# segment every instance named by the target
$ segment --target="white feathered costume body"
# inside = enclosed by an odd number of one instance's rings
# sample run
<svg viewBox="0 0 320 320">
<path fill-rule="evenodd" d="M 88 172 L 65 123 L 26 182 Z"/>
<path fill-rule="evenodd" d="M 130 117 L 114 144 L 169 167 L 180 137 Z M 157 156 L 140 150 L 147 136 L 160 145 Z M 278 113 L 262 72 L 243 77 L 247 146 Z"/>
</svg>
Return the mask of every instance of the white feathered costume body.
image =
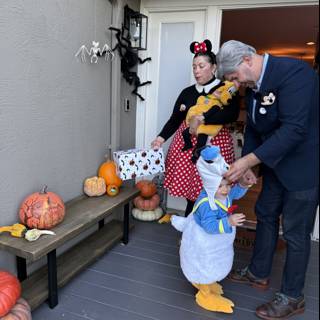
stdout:
<svg viewBox="0 0 320 320">
<path fill-rule="evenodd" d="M 230 233 L 212 234 L 207 233 L 195 220 L 194 215 L 197 209 L 197 200 L 193 211 L 187 218 L 176 216 L 171 216 L 171 223 L 177 230 L 182 232 L 182 237 L 180 249 L 180 261 L 182 270 L 187 279 L 192 283 L 201 284 L 210 284 L 223 279 L 227 276 L 231 269 L 234 255 L 233 244 L 235 237 L 235 226 Z M 217 210 L 214 197 L 222 179 L 222 175 L 230 168 L 221 155 L 219 147 L 208 147 L 212 163 L 208 163 L 203 157 L 202 153 L 197 162 L 197 168 L 202 179 L 205 190 L 209 199 L 209 203 L 212 210 Z"/>
<path fill-rule="evenodd" d="M 232 267 L 234 254 L 233 245 L 235 234 L 235 228 L 233 227 L 232 233 L 218 234 L 209 234 L 200 227 L 195 221 L 192 213 L 186 218 L 175 216 L 172 217 L 172 223 L 175 228 L 183 233 L 182 236 L 180 251 L 180 261 L 182 270 L 187 279 L 192 283 L 203 284 L 210 284 L 214 282 L 220 281 L 228 275 Z"/>
</svg>

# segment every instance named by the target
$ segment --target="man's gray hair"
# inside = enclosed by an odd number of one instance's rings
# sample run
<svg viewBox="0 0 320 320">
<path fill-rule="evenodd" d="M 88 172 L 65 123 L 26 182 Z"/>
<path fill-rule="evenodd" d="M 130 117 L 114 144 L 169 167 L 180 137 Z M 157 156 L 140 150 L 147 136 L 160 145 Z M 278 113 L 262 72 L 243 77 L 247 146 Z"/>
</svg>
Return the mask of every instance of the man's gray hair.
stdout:
<svg viewBox="0 0 320 320">
<path fill-rule="evenodd" d="M 235 72 L 237 68 L 241 63 L 243 61 L 243 57 L 247 56 L 251 56 L 256 53 L 255 48 L 239 41 L 231 40 L 224 43 L 221 47 L 216 57 L 217 63 L 217 78 L 223 79 L 224 75 L 230 73 Z"/>
</svg>

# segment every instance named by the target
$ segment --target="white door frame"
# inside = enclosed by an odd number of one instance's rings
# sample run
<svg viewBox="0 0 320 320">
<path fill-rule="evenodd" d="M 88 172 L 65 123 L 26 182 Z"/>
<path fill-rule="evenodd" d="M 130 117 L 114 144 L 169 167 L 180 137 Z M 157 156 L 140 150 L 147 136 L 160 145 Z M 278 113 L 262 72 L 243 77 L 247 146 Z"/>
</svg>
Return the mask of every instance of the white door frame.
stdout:
<svg viewBox="0 0 320 320">
<path fill-rule="evenodd" d="M 271 7 L 298 6 L 307 5 L 318 5 L 318 1 L 299 0 L 301 1 L 289 0 L 268 0 L 268 2 L 257 0 L 176 0 L 141 0 L 141 7 L 140 11 L 149 17 L 151 13 L 158 13 L 192 11 L 206 10 L 205 33 L 204 38 L 210 39 L 213 45 L 213 51 L 217 52 L 219 47 L 222 21 L 222 14 L 223 10 Z M 137 100 L 136 117 L 136 147 L 141 148 L 148 147 L 150 142 L 150 137 L 146 136 L 147 132 L 146 128 L 147 116 L 146 109 L 151 102 L 155 97 L 150 96 L 150 86 L 154 88 L 160 87 L 157 81 L 153 81 L 152 85 L 140 88 L 141 95 L 145 97 L 145 101 Z M 148 63 L 138 67 L 138 74 L 140 79 L 147 80 L 150 78 Z M 150 55 L 149 48 L 145 51 L 140 51 L 141 58 L 145 58 Z M 149 20 L 148 40 L 152 35 L 152 21 Z"/>
<path fill-rule="evenodd" d="M 148 16 L 152 13 L 156 12 L 161 13 L 172 12 L 195 11 L 206 10 L 205 32 L 204 39 L 207 38 L 211 40 L 213 44 L 213 51 L 217 53 L 220 40 L 222 17 L 223 10 L 258 8 L 296 6 L 315 5 L 319 5 L 319 1 L 299 0 L 301 1 L 289 0 L 268 0 L 268 2 L 257 0 L 172 0 L 141 0 L 141 12 Z M 144 147 L 148 147 L 147 143 L 149 143 L 146 133 L 146 108 L 151 97 L 148 96 L 149 86 L 140 88 L 142 95 L 146 97 L 146 101 L 137 101 L 136 124 L 136 147 L 140 148 Z M 312 236 L 313 240 L 319 241 L 319 206 Z M 138 74 L 141 79 L 148 79 L 148 64 L 138 67 Z M 146 49 L 141 55 L 142 58 L 148 57 L 150 53 Z M 160 87 L 156 80 L 151 85 L 155 88 Z M 148 35 L 149 40 L 151 36 L 151 28 L 149 28 Z"/>
</svg>

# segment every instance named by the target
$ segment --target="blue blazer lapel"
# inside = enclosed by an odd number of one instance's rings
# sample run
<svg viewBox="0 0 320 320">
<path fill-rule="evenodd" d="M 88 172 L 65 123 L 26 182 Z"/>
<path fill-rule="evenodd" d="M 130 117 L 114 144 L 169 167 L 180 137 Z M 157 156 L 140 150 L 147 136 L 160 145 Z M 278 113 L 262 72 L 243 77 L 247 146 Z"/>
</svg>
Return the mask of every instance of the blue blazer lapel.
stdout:
<svg viewBox="0 0 320 320">
<path fill-rule="evenodd" d="M 272 88 L 270 86 L 272 79 L 271 74 L 272 76 L 272 71 L 274 67 L 274 57 L 270 55 L 269 56 L 266 68 L 262 81 L 261 85 L 259 89 L 259 92 L 264 93 L 262 92 L 270 91 Z M 257 102 L 258 104 L 258 101 Z"/>
<path fill-rule="evenodd" d="M 249 118 L 252 120 L 252 115 L 253 101 L 253 97 L 254 93 L 253 93 L 252 89 L 248 88 L 246 91 L 246 107 Z"/>
<path fill-rule="evenodd" d="M 272 90 L 271 85 L 273 85 L 272 77 L 271 77 L 274 66 L 275 65 L 273 56 L 269 55 L 269 56 L 266 68 L 259 91 L 257 94 Z M 247 112 L 250 120 L 253 122 L 253 103 L 254 93 L 252 89 L 248 88 L 246 92 L 246 100 Z M 260 100 L 262 99 L 257 99 L 256 104 L 256 111 L 257 109 L 257 105 L 260 105 L 261 101 Z"/>
</svg>

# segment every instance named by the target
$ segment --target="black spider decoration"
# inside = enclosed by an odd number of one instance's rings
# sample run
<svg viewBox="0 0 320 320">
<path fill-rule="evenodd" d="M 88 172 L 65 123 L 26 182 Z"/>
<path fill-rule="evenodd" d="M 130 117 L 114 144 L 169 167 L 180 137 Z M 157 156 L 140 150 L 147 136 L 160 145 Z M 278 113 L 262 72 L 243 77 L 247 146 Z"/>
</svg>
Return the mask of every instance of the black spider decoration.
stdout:
<svg viewBox="0 0 320 320">
<path fill-rule="evenodd" d="M 135 49 L 132 48 L 130 40 L 130 36 L 128 28 L 123 25 L 121 29 L 110 27 L 109 30 L 116 32 L 115 36 L 118 42 L 112 51 L 118 50 L 119 54 L 121 58 L 121 71 L 125 80 L 131 85 L 134 85 L 134 90 L 131 92 L 136 95 L 143 101 L 145 100 L 138 92 L 138 88 L 152 83 L 151 81 L 141 82 L 140 79 L 135 71 L 130 70 L 135 67 L 138 63 L 141 64 L 145 63 L 147 61 L 151 61 L 151 56 L 143 60 L 139 57 Z"/>
</svg>

